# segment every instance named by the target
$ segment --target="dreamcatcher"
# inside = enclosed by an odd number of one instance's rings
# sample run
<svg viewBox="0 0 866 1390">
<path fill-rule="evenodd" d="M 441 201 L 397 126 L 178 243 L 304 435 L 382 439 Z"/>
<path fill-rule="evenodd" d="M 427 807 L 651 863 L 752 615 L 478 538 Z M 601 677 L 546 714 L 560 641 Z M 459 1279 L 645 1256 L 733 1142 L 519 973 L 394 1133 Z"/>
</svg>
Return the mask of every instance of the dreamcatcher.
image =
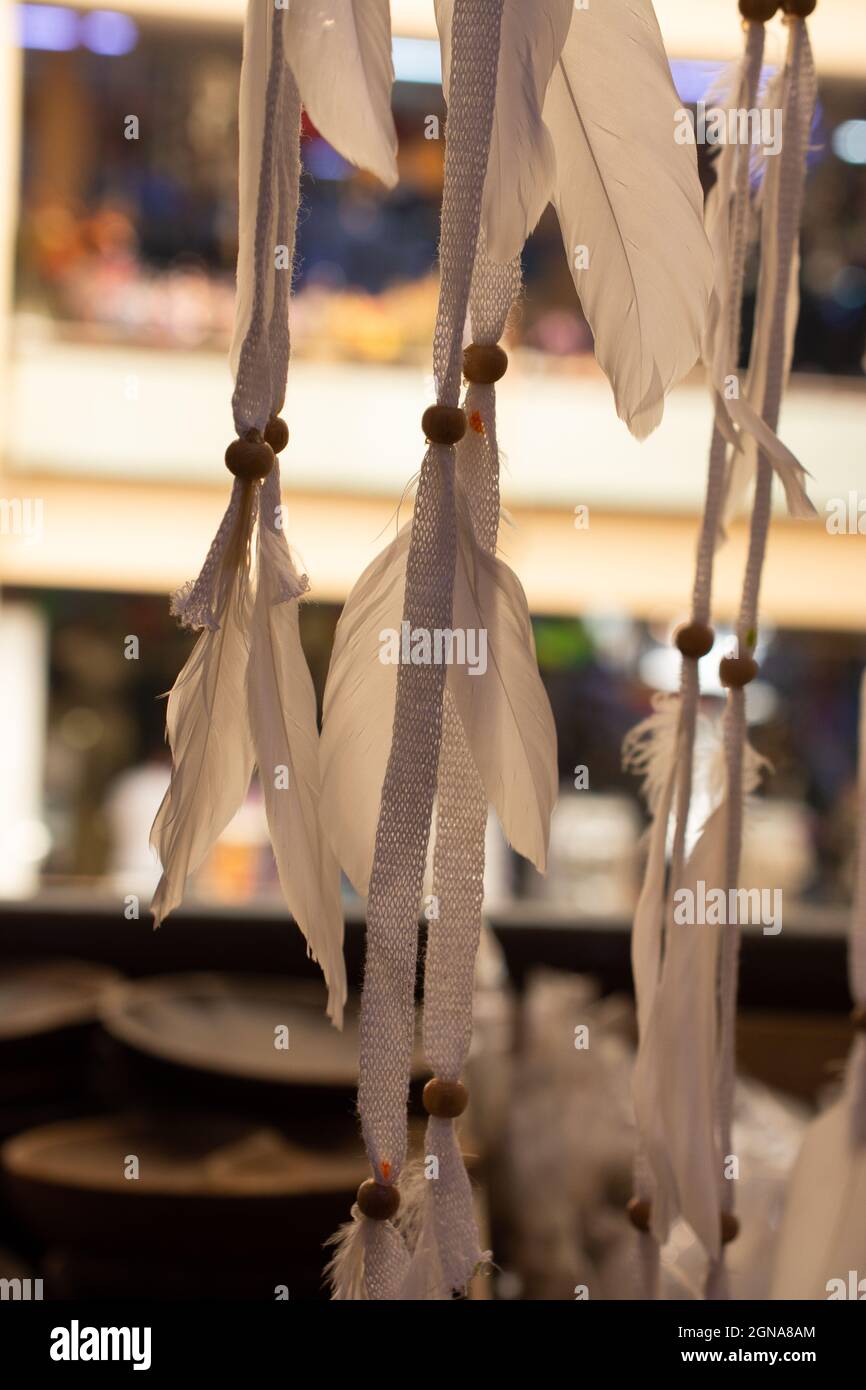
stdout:
<svg viewBox="0 0 866 1390">
<path fill-rule="evenodd" d="M 557 779 L 554 721 L 538 674 L 527 602 L 517 578 L 496 554 L 500 483 L 495 388 L 508 363 L 499 342 L 520 287 L 520 251 L 549 200 L 556 206 L 569 265 L 620 415 L 639 439 L 660 423 L 666 395 L 704 353 L 714 390 L 716 421 L 692 623 L 677 640 L 684 657 L 683 695 L 636 741 L 656 820 L 634 939 L 641 1040 L 636 1096 L 642 1147 L 633 1217 L 652 1248 L 682 1212 L 720 1265 L 718 1137 L 729 1129 L 735 945 L 722 948 L 722 1051 L 714 1045 L 719 946 L 713 934 L 689 942 L 664 927 L 669 889 L 703 867 L 709 880 L 736 879 L 742 798 L 754 779 L 757 761 L 744 753 L 743 687 L 753 672 L 755 614 L 773 471 L 781 477 L 793 511 L 806 510 L 800 466 L 775 437 L 779 398 L 789 362 L 802 162 L 813 97 L 805 25 L 794 17 L 784 78 L 785 153 L 763 178 L 762 273 L 755 344 L 746 392 L 731 395 L 748 224 L 749 173 L 743 155 L 723 153 L 705 235 L 695 151 L 673 139 L 678 102 L 650 0 L 609 0 L 585 8 L 564 0 L 435 0 L 448 112 L 440 249 L 441 284 L 433 348 L 436 400 L 423 415 L 424 452 L 412 519 L 356 583 L 337 628 L 318 745 L 313 694 L 298 635 L 298 603 L 307 587 L 286 544 L 276 456 L 289 441 L 281 416 L 289 357 L 288 309 L 299 191 L 300 105 L 329 142 L 390 185 L 396 181 L 388 0 L 248 0 L 241 88 L 240 235 L 233 408 L 238 437 L 225 454 L 234 482 L 229 506 L 198 580 L 174 599 L 179 620 L 202 633 L 168 700 L 173 779 L 152 831 L 164 868 L 153 909 L 158 923 L 181 901 L 185 883 L 237 809 L 258 766 L 283 893 L 328 981 L 330 1016 L 339 1021 L 345 994 L 338 867 L 368 899 L 366 966 L 362 1001 L 359 1112 L 371 1173 L 335 1243 L 329 1274 L 335 1299 L 451 1298 L 484 1262 L 455 1124 L 468 1100 L 461 1074 L 470 1041 L 473 969 L 480 930 L 487 806 L 492 803 L 510 843 L 543 871 Z M 750 468 L 758 478 L 739 649 L 723 669 L 730 700 L 718 804 L 693 848 L 688 816 L 697 716 L 696 659 L 707 646 L 712 554 L 724 506 Z M 419 906 L 434 815 L 433 900 L 424 970 L 423 1044 L 433 1075 L 423 1094 L 428 1120 L 422 1165 L 408 1164 L 407 1103 L 414 1035 Z M 741 0 L 751 31 L 736 81 L 738 97 L 757 91 L 764 4 Z M 686 1191 L 679 1119 L 694 1101 L 702 1158 Z M 663 1063 L 675 1037 L 684 1071 L 664 1081 Z M 666 882 L 665 847 L 670 816 L 675 818 L 673 866 Z M 484 640 L 484 668 L 464 660 L 471 639 Z M 399 634 L 397 660 L 383 660 L 382 634 Z"/>
</svg>

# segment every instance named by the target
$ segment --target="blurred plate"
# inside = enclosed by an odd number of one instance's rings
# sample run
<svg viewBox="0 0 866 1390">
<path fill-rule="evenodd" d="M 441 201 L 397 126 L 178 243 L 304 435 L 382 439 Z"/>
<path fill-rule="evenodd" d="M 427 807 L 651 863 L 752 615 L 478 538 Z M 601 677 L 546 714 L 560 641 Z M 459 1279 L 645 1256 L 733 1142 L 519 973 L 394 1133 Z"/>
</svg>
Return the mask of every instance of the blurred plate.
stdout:
<svg viewBox="0 0 866 1390">
<path fill-rule="evenodd" d="M 357 1079 L 358 1023 L 356 1010 L 348 1010 L 343 1032 L 338 1032 L 326 1018 L 320 992 L 289 980 L 207 974 L 183 974 L 123 984 L 104 997 L 101 1008 L 102 1025 L 116 1039 L 133 1050 L 173 1065 L 220 1076 L 286 1086 L 353 1087 Z M 285 1037 L 289 1046 L 276 1045 Z"/>
<path fill-rule="evenodd" d="M 297 1243 L 314 1251 L 318 1269 L 321 1243 L 348 1209 L 358 1184 L 368 1173 L 363 1151 L 356 1141 L 338 1151 L 320 1152 L 288 1141 L 274 1130 L 240 1119 L 210 1114 L 164 1115 L 79 1119 L 38 1127 L 7 1141 L 0 1149 L 0 1163 L 11 1206 L 22 1223 L 49 1247 L 121 1252 L 128 1263 L 141 1254 L 153 1259 L 186 1260 L 193 1265 L 212 1258 L 245 1260 L 257 1253 L 276 1253 L 287 1259 Z"/>
<path fill-rule="evenodd" d="M 24 962 L 0 968 L 0 1043 L 17 1041 L 96 1022 L 100 998 L 110 986 L 116 986 L 120 978 L 116 972 L 106 967 L 73 960 L 56 960 L 47 962 Z"/>
</svg>

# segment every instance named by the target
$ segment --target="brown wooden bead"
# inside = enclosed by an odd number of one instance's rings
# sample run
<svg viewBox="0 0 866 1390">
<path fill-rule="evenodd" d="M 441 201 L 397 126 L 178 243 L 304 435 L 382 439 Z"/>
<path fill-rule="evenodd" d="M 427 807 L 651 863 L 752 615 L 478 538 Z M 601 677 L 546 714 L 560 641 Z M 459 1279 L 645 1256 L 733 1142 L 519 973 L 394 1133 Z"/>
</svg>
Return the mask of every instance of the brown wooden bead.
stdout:
<svg viewBox="0 0 866 1390">
<path fill-rule="evenodd" d="M 735 1214 L 731 1212 L 722 1211 L 721 1216 L 721 1240 L 724 1245 L 731 1243 L 739 1235 L 740 1225 L 739 1221 Z"/>
<path fill-rule="evenodd" d="M 629 1200 L 626 1209 L 631 1224 L 640 1232 L 645 1233 L 650 1232 L 651 1212 L 651 1203 L 647 1200 L 634 1196 Z"/>
<path fill-rule="evenodd" d="M 693 622 L 679 626 L 674 635 L 674 642 L 681 654 L 685 657 L 693 659 L 699 659 L 711 651 L 714 641 L 714 633 L 712 628 L 702 623 Z"/>
<path fill-rule="evenodd" d="M 755 679 L 759 670 L 757 662 L 751 656 L 728 656 L 722 658 L 719 665 L 719 678 L 722 685 L 728 688 L 741 689 Z"/>
<path fill-rule="evenodd" d="M 265 441 L 271 448 L 275 454 L 282 452 L 289 442 L 289 429 L 285 421 L 280 416 L 271 416 L 267 423 L 264 434 Z"/>
<path fill-rule="evenodd" d="M 858 1005 L 852 1009 L 850 1017 L 852 1025 L 856 1031 L 862 1032 L 866 1032 L 866 1006 L 862 1005 Z"/>
<path fill-rule="evenodd" d="M 422 418 L 422 427 L 425 437 L 432 443 L 448 445 L 456 444 L 464 436 L 466 429 L 466 417 L 462 409 L 455 407 L 432 405 L 426 409 Z"/>
<path fill-rule="evenodd" d="M 741 16 L 748 22 L 766 23 L 774 16 L 779 6 L 779 0 L 739 0 L 739 8 Z"/>
<path fill-rule="evenodd" d="M 466 380 L 475 384 L 493 384 L 503 378 L 508 366 L 508 358 L 506 352 L 497 344 L 479 344 L 473 343 L 466 347 L 463 354 L 463 374 Z"/>
<path fill-rule="evenodd" d="M 227 448 L 225 454 L 225 464 L 234 476 L 248 481 L 262 479 L 269 474 L 274 465 L 275 457 L 274 452 L 270 445 L 264 441 L 260 432 L 252 429 L 245 437 L 234 441 Z"/>
<path fill-rule="evenodd" d="M 383 1221 L 391 1219 L 400 1207 L 400 1194 L 398 1189 L 392 1185 L 382 1184 L 371 1178 L 361 1184 L 356 1195 L 357 1205 L 364 1216 L 372 1220 Z"/>
<path fill-rule="evenodd" d="M 802 18 L 806 18 L 814 12 L 817 4 L 817 0 L 783 0 L 783 4 L 784 12 L 789 15 Z"/>
<path fill-rule="evenodd" d="M 423 1103 L 427 1113 L 437 1118 L 454 1119 L 463 1113 L 468 1103 L 468 1093 L 466 1087 L 459 1081 L 449 1081 L 434 1077 L 425 1085 L 423 1093 Z"/>
</svg>

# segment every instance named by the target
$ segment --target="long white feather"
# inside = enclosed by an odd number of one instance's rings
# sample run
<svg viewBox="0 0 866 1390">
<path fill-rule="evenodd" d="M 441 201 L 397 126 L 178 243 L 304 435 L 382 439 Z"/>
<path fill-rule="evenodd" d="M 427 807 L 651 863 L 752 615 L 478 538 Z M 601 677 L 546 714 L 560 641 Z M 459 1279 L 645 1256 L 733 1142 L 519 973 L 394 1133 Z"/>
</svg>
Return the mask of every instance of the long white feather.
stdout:
<svg viewBox="0 0 866 1390">
<path fill-rule="evenodd" d="M 394 74 L 391 47 L 390 9 L 388 0 L 292 0 L 286 19 L 285 52 L 296 79 L 304 107 L 319 132 L 346 160 L 374 174 L 389 188 L 397 184 L 397 140 L 390 103 Z"/>
<path fill-rule="evenodd" d="M 482 218 L 489 257 L 503 264 L 519 254 L 552 196 L 556 164 L 553 142 L 541 116 L 547 89 L 563 48 L 574 11 L 574 0 L 504 0 L 494 121 L 482 205 Z M 454 0 L 436 0 L 435 7 L 442 54 L 443 87 L 447 101 L 450 70 L 450 39 Z"/>
<path fill-rule="evenodd" d="M 254 757 L 246 703 L 246 674 L 249 651 L 248 628 L 250 606 L 247 553 L 254 516 L 255 497 L 248 489 L 235 524 L 234 533 L 221 560 L 218 579 L 217 628 L 203 631 L 168 696 L 167 735 L 172 755 L 171 781 L 151 830 L 151 845 L 158 851 L 163 870 L 152 904 L 156 927 L 181 901 L 186 880 L 198 867 L 243 802 L 253 773 Z"/>
<path fill-rule="evenodd" d="M 680 698 L 676 695 L 657 695 L 653 701 L 653 714 L 629 731 L 623 743 L 623 767 L 643 778 L 642 791 L 652 818 L 646 837 L 647 857 L 642 887 L 634 917 L 631 940 L 631 959 L 637 1011 L 639 1034 L 643 1036 L 651 1013 L 659 976 L 663 936 L 668 829 L 675 796 L 677 735 L 680 713 Z"/>
<path fill-rule="evenodd" d="M 817 1300 L 853 1297 L 862 1300 L 866 1284 L 860 1284 L 866 1269 L 866 1144 L 853 1141 L 848 1093 L 809 1126 L 787 1187 L 785 1208 L 776 1253 L 774 1278 L 769 1296 L 774 1300 Z M 856 1271 L 852 1293 L 850 1271 Z"/>
<path fill-rule="evenodd" d="M 320 828 L 318 740 L 315 692 L 300 641 L 298 599 L 306 584 L 295 570 L 282 531 L 276 530 L 263 492 L 258 550 L 259 572 L 252 622 L 248 674 L 249 714 L 253 743 L 281 887 L 290 910 L 307 941 L 310 954 L 321 966 L 328 988 L 328 1014 L 339 1028 L 346 994 L 339 868 Z M 269 496 L 279 496 L 278 488 L 269 488 Z"/>
<path fill-rule="evenodd" d="M 481 550 L 475 539 L 466 498 L 457 490 L 458 545 L 452 630 L 487 634 L 487 670 L 474 676 L 468 663 L 448 666 L 447 679 L 480 777 L 509 842 L 541 870 L 545 870 L 550 817 L 557 791 L 555 722 L 538 672 L 527 602 L 517 578 L 505 563 Z M 361 577 L 347 600 L 337 628 L 326 687 L 320 753 L 322 773 L 321 815 L 340 863 L 358 892 L 366 895 L 372 862 L 380 798 L 390 746 L 398 667 L 379 660 L 384 634 L 401 631 L 410 527 L 406 527 Z"/>
<path fill-rule="evenodd" d="M 693 146 L 675 141 L 679 104 L 651 0 L 606 0 L 575 11 L 564 49 L 551 80 L 543 112 L 557 153 L 554 199 L 576 288 L 594 335 L 596 355 L 613 388 L 618 414 L 637 438 L 646 437 L 662 419 L 665 395 L 684 377 L 698 358 L 713 275 L 711 252 L 702 225 L 703 201 Z M 580 257 L 580 247 L 588 248 L 588 267 Z"/>
<path fill-rule="evenodd" d="M 456 631 L 487 633 L 487 670 L 482 674 L 467 663 L 449 666 L 448 681 L 472 756 L 490 803 L 495 809 L 507 841 L 543 873 L 546 868 L 550 821 L 558 790 L 556 730 L 551 708 L 538 671 L 531 621 L 525 593 L 514 572 L 497 557 L 480 548 L 476 540 L 465 495 L 457 491 L 458 551 L 454 591 L 453 626 Z"/>
<path fill-rule="evenodd" d="M 390 746 L 396 697 L 397 667 L 380 661 L 383 632 L 400 629 L 411 526 L 407 525 L 361 575 L 348 597 L 337 626 L 325 690 L 320 751 L 321 781 L 321 818 L 339 862 L 358 893 L 366 896 L 372 863 L 381 794 Z"/>
<path fill-rule="evenodd" d="M 715 1177 L 719 1170 L 715 1131 L 716 975 L 720 928 L 712 925 L 678 925 L 669 919 L 662 970 L 638 1053 L 633 1082 L 635 1109 L 640 1132 L 655 1179 L 652 1213 L 652 1232 L 662 1244 L 676 1215 L 683 1215 L 711 1256 L 719 1253 L 720 1237 L 718 1189 Z M 725 805 L 713 812 L 685 868 L 681 887 L 695 892 L 701 879 L 709 888 L 722 886 L 724 879 L 725 837 Z"/>
</svg>

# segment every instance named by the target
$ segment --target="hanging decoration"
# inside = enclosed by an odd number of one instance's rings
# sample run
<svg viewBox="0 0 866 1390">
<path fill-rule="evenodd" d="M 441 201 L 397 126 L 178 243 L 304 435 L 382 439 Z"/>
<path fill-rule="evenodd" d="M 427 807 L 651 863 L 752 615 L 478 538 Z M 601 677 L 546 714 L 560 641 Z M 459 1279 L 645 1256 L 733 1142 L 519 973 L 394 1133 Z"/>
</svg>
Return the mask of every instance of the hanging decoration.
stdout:
<svg viewBox="0 0 866 1390">
<path fill-rule="evenodd" d="M 329 1274 L 335 1299 L 445 1298 L 462 1291 L 482 1258 L 467 1177 L 453 1127 L 468 1099 L 460 1076 L 471 1034 L 472 975 L 480 927 L 487 803 L 493 804 L 509 842 L 543 871 L 557 780 L 553 720 L 538 676 L 526 599 L 513 574 L 496 558 L 498 475 L 494 384 L 507 367 L 497 342 L 520 284 L 519 254 L 547 199 L 554 197 L 567 241 L 580 235 L 588 241 L 594 271 L 577 282 L 596 334 L 596 352 L 612 383 L 620 413 L 641 436 L 659 421 L 666 391 L 695 363 L 712 279 L 694 155 L 670 139 L 677 102 L 650 2 L 614 3 L 598 14 L 555 0 L 529 7 L 516 1 L 438 0 L 448 115 L 440 261 L 442 281 L 434 349 L 438 402 L 423 418 L 430 446 L 422 467 L 413 520 L 362 576 L 346 603 L 336 635 L 326 690 L 321 752 L 323 820 L 340 861 L 368 902 L 359 1106 L 373 1177 L 361 1186 L 351 1220 L 337 1233 Z M 426 1089 L 425 1181 L 405 1174 L 406 1105 L 413 1033 L 418 912 L 435 796 L 434 913 L 428 925 L 423 1044 L 435 1076 Z M 602 108 L 608 80 L 626 95 L 619 73 L 623 40 L 651 45 L 640 114 L 629 88 L 630 133 L 656 161 L 651 179 L 635 151 L 610 135 Z M 441 628 L 487 636 L 487 671 L 483 676 L 458 663 L 438 671 L 425 653 Z M 688 266 L 679 274 L 669 237 L 658 237 L 654 216 L 668 193 Z M 618 326 L 656 313 L 665 321 L 640 339 L 636 353 L 616 344 Z M 474 338 L 462 358 L 468 393 L 458 409 L 460 349 L 468 306 Z M 404 635 L 400 664 L 380 660 L 382 634 Z M 660 153 L 656 136 L 663 124 L 669 137 Z M 608 309 L 600 285 L 620 298 Z M 574 143 L 582 148 L 582 168 L 574 167 Z M 569 188 L 583 179 L 580 200 Z"/>
<path fill-rule="evenodd" d="M 804 469 L 776 437 L 782 394 L 790 367 L 797 313 L 798 237 L 807 146 L 815 102 L 814 75 L 802 13 L 814 7 L 812 0 L 792 0 L 787 6 L 789 42 L 785 68 L 765 99 L 782 107 L 782 154 L 764 155 L 761 200 L 761 264 L 756 321 L 746 388 L 741 394 L 737 372 L 744 273 L 749 238 L 751 163 L 748 144 L 726 143 L 717 160 L 717 179 L 707 199 L 706 224 L 715 255 L 715 284 L 703 350 L 716 407 L 690 620 L 674 637 L 683 661 L 679 696 L 657 700 L 656 713 L 628 736 L 625 763 L 642 774 L 651 815 L 647 865 L 633 930 L 632 954 L 640 1038 L 634 1085 L 639 1140 L 630 1217 L 638 1231 L 643 1293 L 649 1297 L 657 1290 L 658 1252 L 676 1218 L 683 1217 L 702 1243 L 710 1260 L 707 1298 L 727 1295 L 723 1248 L 735 1235 L 732 1128 L 738 925 L 679 923 L 673 912 L 674 900 L 694 902 L 698 883 L 722 890 L 726 904 L 738 883 L 744 801 L 760 782 L 762 762 L 746 742 L 745 687 L 755 676 L 758 594 L 769 523 L 772 479 L 779 475 L 793 516 L 815 515 L 803 488 Z M 756 480 L 747 565 L 737 631 L 738 653 L 721 658 L 720 679 L 728 694 L 722 731 L 700 720 L 698 662 L 715 644 L 710 624 L 713 559 L 726 514 L 750 469 Z M 779 7 L 770 0 L 739 0 L 747 32 L 744 57 L 733 76 L 725 104 L 747 112 L 757 108 L 766 23 Z M 701 788 L 702 823 L 693 808 L 693 783 Z M 673 835 L 669 872 L 665 857 L 672 823 Z"/>
<path fill-rule="evenodd" d="M 674 139 L 678 102 L 651 0 L 609 0 L 584 8 L 565 0 L 435 0 L 448 118 L 433 362 L 436 399 L 421 418 L 426 444 L 412 518 L 355 584 L 337 627 L 318 739 L 314 691 L 300 643 L 298 604 L 308 587 L 287 546 L 277 456 L 290 442 L 283 412 L 290 354 L 289 305 L 299 200 L 301 108 L 337 151 L 392 186 L 396 180 L 389 0 L 248 0 L 240 99 L 240 217 L 232 408 L 237 436 L 225 453 L 234 480 L 229 504 L 198 579 L 176 594 L 172 611 L 200 636 L 167 701 L 172 780 L 151 832 L 164 871 L 152 905 L 157 926 L 182 902 L 186 883 L 242 803 L 257 767 L 283 894 L 327 980 L 330 1017 L 339 1024 L 345 998 L 339 867 L 367 899 L 366 966 L 361 1010 L 359 1112 L 371 1172 L 334 1244 L 329 1276 L 335 1300 L 445 1299 L 464 1292 L 484 1259 L 455 1123 L 469 1100 L 462 1076 L 471 1038 L 473 977 L 481 925 L 485 826 L 491 804 L 511 845 L 544 872 L 557 782 L 555 726 L 537 667 L 528 603 L 517 577 L 498 556 L 499 474 L 495 387 L 509 364 L 499 343 L 520 288 L 522 246 L 550 200 L 558 216 L 570 269 L 621 419 L 642 440 L 660 423 L 666 396 L 702 356 L 709 375 L 715 419 L 690 621 L 675 639 L 683 658 L 680 696 L 664 699 L 627 741 L 627 759 L 643 776 L 654 824 L 632 941 L 640 1040 L 634 1087 L 639 1143 L 631 1218 L 641 1234 L 644 1291 L 655 1290 L 659 1247 L 678 1216 L 693 1228 L 709 1256 L 708 1297 L 725 1295 L 724 1245 L 737 1231 L 723 1160 L 731 1153 L 737 929 L 680 931 L 670 911 L 675 889 L 737 885 L 744 800 L 757 785 L 762 763 L 746 742 L 744 687 L 755 677 L 758 599 L 774 475 L 781 480 L 792 515 L 811 515 L 801 465 L 776 436 L 781 399 L 790 366 L 797 306 L 797 238 L 815 90 L 805 19 L 815 0 L 786 0 L 790 36 L 785 68 L 767 98 L 783 106 L 783 154 L 763 160 L 759 302 L 745 390 L 737 378 L 742 293 L 751 222 L 749 150 L 732 142 L 723 149 L 705 215 L 694 150 Z M 754 477 L 755 495 L 735 654 L 723 658 L 719 675 L 728 693 L 722 736 L 699 712 L 698 660 L 711 649 L 712 558 L 725 521 Z M 422 1169 L 408 1165 L 407 1101 L 414 1042 L 420 903 L 434 815 L 433 894 L 424 967 L 423 1044 L 433 1076 L 424 1090 L 427 1125 Z M 728 99 L 750 109 L 757 103 L 769 0 L 739 0 L 748 38 Z"/>
<path fill-rule="evenodd" d="M 285 537 L 277 455 L 286 448 L 290 434 L 282 416 L 290 351 L 288 312 L 299 198 L 301 102 L 313 114 L 321 131 L 345 157 L 357 159 L 392 186 L 396 181 L 396 141 L 390 109 L 391 65 L 388 0 L 325 0 L 285 8 L 271 0 L 249 0 L 245 26 L 239 114 L 239 250 L 235 332 L 230 357 L 235 383 L 232 406 L 237 438 L 226 450 L 226 464 L 234 479 L 229 505 L 197 581 L 177 593 L 171 608 L 184 626 L 202 632 L 168 699 L 167 732 L 172 754 L 171 781 L 150 836 L 164 868 L 152 906 L 157 927 L 182 901 L 186 879 L 201 863 L 246 796 L 254 768 L 258 769 L 281 886 L 287 903 L 326 979 L 329 1016 L 339 1025 L 346 993 L 338 865 L 320 829 L 316 699 L 300 643 L 298 602 L 309 583 L 295 568 Z"/>
<path fill-rule="evenodd" d="M 437 403 L 426 411 L 421 425 L 429 442 L 421 471 L 412 522 L 361 580 L 346 604 L 336 639 L 327 686 L 322 748 L 326 817 L 344 866 L 349 856 L 339 842 L 354 831 L 346 815 L 332 823 L 342 799 L 329 793 L 329 783 L 355 747 L 375 745 L 379 762 L 386 756 L 379 812 L 369 876 L 366 967 L 362 1001 L 359 1105 L 363 1135 L 374 1176 L 360 1187 L 351 1222 L 338 1233 L 330 1271 L 334 1299 L 392 1299 L 405 1297 L 412 1256 L 403 1232 L 418 1226 L 404 1205 L 400 1226 L 394 1222 L 402 1202 L 398 1183 L 408 1154 L 406 1108 L 415 1022 L 414 999 L 420 902 L 442 739 L 446 675 L 470 746 L 476 748 L 480 729 L 472 679 L 492 689 L 495 681 L 511 684 L 505 661 L 517 662 L 515 693 L 522 687 L 536 707 L 527 710 L 526 727 L 553 728 L 530 646 L 519 649 L 514 638 L 529 628 L 522 592 L 500 562 L 486 556 L 475 535 L 471 513 L 456 476 L 455 447 L 466 433 L 466 416 L 458 405 L 463 335 L 481 219 L 481 204 L 491 140 L 503 2 L 455 0 L 450 35 L 447 142 L 440 251 L 441 288 L 433 350 Z M 369 696 L 380 684 L 379 672 L 365 690 L 366 673 L 380 663 L 380 631 L 391 626 L 402 632 L 406 623 L 414 646 L 411 660 L 395 665 L 392 730 L 382 721 L 380 700 Z M 467 666 L 436 661 L 432 641 L 457 629 L 461 600 L 466 621 L 463 635 L 487 633 L 487 671 L 474 679 Z M 458 1079 L 434 1078 L 425 1093 L 429 1112 L 445 1120 L 459 1115 L 464 1100 Z M 475 1246 L 474 1220 L 465 1232 L 464 1185 L 447 1168 L 463 1160 L 450 1144 L 443 1167 L 459 1207 L 457 1243 Z M 552 780 L 534 748 L 538 813 L 547 820 L 554 796 L 541 801 L 542 788 Z M 511 578 L 507 601 L 521 600 L 524 612 L 488 611 Z M 505 806 L 517 800 L 502 763 Z M 505 636 L 503 651 L 494 651 L 490 632 Z M 459 1255 L 454 1268 L 464 1288 L 467 1278 Z M 360 854 L 366 870 L 369 837 Z M 437 1296 L 423 1285 L 421 1296 Z"/>
</svg>

